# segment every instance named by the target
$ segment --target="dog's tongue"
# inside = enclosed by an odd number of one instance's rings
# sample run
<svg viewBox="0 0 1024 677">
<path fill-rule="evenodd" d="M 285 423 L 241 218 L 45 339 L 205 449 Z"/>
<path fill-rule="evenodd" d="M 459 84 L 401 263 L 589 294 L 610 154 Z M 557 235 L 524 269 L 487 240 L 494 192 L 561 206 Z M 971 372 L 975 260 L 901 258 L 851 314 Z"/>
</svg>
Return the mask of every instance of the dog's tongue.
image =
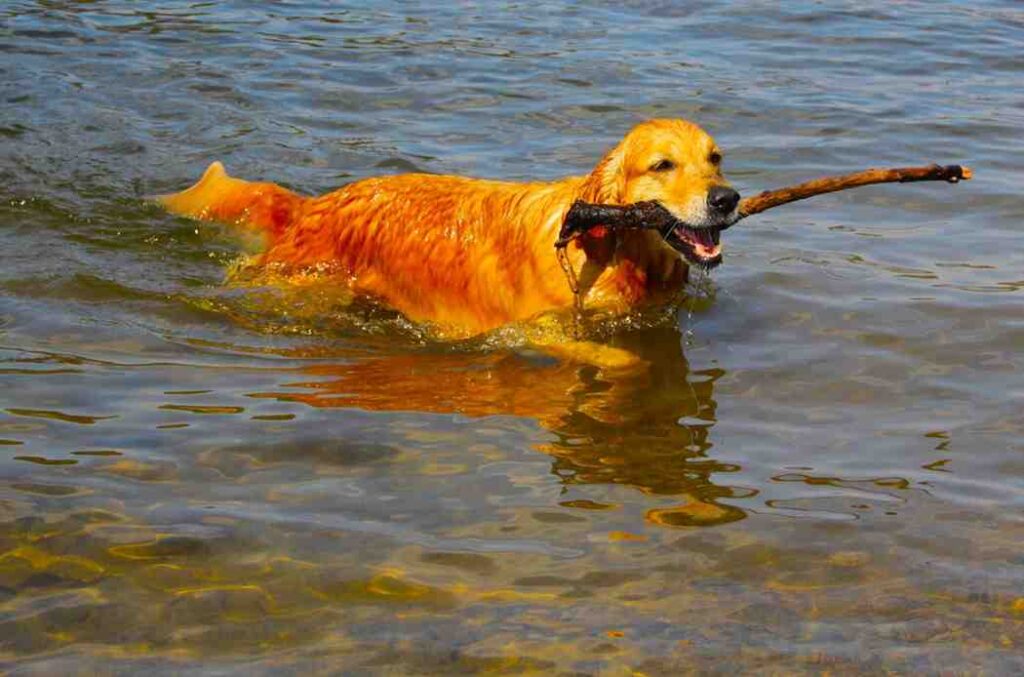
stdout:
<svg viewBox="0 0 1024 677">
<path fill-rule="evenodd" d="M 693 248 L 695 252 L 699 257 L 709 259 L 716 257 L 721 254 L 721 247 L 718 242 L 719 238 L 719 231 L 716 229 L 700 229 L 676 228 L 675 232 L 676 236 L 688 242 Z"/>
</svg>

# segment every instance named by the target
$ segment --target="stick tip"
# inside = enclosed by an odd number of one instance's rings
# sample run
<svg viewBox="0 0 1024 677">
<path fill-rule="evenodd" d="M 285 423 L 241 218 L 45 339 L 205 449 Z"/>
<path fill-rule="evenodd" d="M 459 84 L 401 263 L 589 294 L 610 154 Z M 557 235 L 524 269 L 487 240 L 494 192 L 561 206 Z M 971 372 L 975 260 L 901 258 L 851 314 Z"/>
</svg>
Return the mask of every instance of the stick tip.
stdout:
<svg viewBox="0 0 1024 677">
<path fill-rule="evenodd" d="M 954 164 L 945 166 L 937 165 L 932 166 L 936 175 L 933 178 L 947 181 L 949 183 L 958 183 L 962 181 L 970 180 L 973 176 L 973 171 L 968 167 L 963 165 Z"/>
</svg>

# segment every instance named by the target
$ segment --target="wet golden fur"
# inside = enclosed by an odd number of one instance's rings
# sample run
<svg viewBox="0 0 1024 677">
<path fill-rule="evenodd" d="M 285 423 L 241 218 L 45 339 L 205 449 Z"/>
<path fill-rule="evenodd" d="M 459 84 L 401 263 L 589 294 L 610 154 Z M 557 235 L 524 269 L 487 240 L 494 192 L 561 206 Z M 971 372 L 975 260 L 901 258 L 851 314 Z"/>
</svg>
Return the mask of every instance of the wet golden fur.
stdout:
<svg viewBox="0 0 1024 677">
<path fill-rule="evenodd" d="M 212 164 L 198 184 L 187 190 L 160 199 L 174 213 L 249 226 L 269 236 L 258 263 L 296 271 L 324 263 L 339 272 L 355 292 L 374 296 L 416 321 L 431 323 L 447 336 L 470 336 L 549 311 L 572 307 L 573 295 L 557 259 L 554 243 L 566 212 L 576 199 L 614 205 L 654 199 L 684 220 L 699 224 L 709 188 L 726 183 L 719 169 L 720 154 L 712 138 L 699 127 L 684 120 L 656 119 L 639 124 L 586 175 L 551 182 L 519 183 L 426 174 L 408 174 L 360 180 L 319 197 L 304 197 L 271 183 L 253 183 L 229 177 L 219 163 Z M 612 235 L 595 231 L 570 245 L 568 256 L 579 275 L 587 306 L 624 310 L 665 299 L 686 283 L 687 263 L 654 232 L 636 231 Z M 673 162 L 673 169 L 653 169 L 664 159 Z"/>
</svg>

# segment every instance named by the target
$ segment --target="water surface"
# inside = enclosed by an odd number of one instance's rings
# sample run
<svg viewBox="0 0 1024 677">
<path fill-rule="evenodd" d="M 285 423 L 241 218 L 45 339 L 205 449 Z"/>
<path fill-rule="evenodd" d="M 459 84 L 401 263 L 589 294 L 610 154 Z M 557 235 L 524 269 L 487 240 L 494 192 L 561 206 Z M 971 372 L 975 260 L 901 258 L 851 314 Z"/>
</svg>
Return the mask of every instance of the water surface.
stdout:
<svg viewBox="0 0 1024 677">
<path fill-rule="evenodd" d="M 1024 664 L 1024 197 L 1024 13 L 1017 2 L 934 3 L 547 3 L 504 6 L 302 2 L 15 2 L 0 9 L 2 161 L 0 165 L 0 634 L 4 669 L 25 673 L 210 671 L 266 674 L 288 671 L 677 674 L 681 671 L 876 672 L 1017 672 Z M 872 187 L 772 210 L 725 233 L 726 263 L 692 289 L 685 308 L 666 323 L 610 329 L 608 340 L 641 354 L 651 368 L 625 379 L 545 358 L 518 345 L 514 330 L 458 345 L 436 343 L 398 316 L 368 304 L 344 305 L 327 286 L 296 293 L 223 284 L 242 246 L 216 228 L 168 216 L 141 198 L 187 185 L 215 158 L 236 174 L 316 193 L 368 175 L 415 170 L 519 180 L 584 173 L 633 123 L 652 116 L 688 117 L 708 128 L 726 151 L 726 171 L 744 193 L 865 166 L 963 162 L 976 171 L 970 184 Z"/>
</svg>

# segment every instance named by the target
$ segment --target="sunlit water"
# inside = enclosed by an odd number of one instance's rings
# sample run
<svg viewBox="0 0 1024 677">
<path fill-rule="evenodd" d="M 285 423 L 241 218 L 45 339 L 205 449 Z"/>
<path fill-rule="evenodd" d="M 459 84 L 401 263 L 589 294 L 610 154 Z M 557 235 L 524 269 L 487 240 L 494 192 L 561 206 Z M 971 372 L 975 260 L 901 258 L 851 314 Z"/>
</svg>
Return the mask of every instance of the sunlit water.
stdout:
<svg viewBox="0 0 1024 677">
<path fill-rule="evenodd" d="M 155 3 L 14 1 L 1 8 L 0 369 L 0 669 L 40 673 L 174 671 L 524 672 L 677 674 L 681 671 L 1018 671 L 1024 644 L 1024 11 L 1018 2 L 924 3 L 591 3 L 393 5 L 298 2 Z M 412 170 L 525 180 L 583 172 L 636 121 L 653 116 L 689 117 L 711 130 L 727 153 L 726 170 L 743 193 L 873 165 L 963 162 L 976 170 L 971 183 L 875 187 L 824 197 L 750 218 L 725 234 L 726 261 L 666 325 L 604 332 L 649 362 L 649 370 L 625 379 L 549 359 L 516 344 L 515 328 L 460 345 L 437 343 L 401 318 L 322 285 L 302 291 L 223 284 L 241 245 L 216 229 L 168 216 L 140 198 L 191 183 L 214 158 L 239 175 L 318 193 L 359 177 Z"/>
</svg>

